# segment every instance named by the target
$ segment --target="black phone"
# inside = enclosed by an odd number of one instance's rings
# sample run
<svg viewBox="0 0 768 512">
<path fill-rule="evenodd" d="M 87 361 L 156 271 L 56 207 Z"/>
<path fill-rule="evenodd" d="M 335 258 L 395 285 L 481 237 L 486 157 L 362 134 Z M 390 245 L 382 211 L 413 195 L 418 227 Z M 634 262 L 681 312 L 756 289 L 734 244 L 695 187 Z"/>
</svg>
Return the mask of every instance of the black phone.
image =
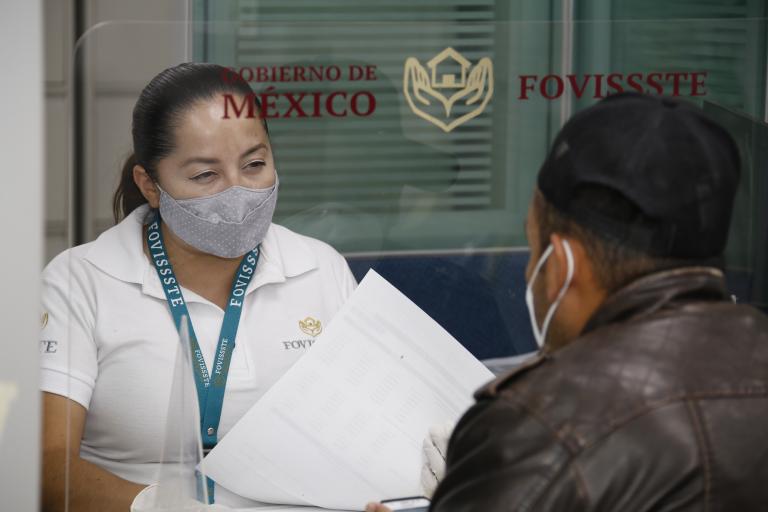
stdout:
<svg viewBox="0 0 768 512">
<path fill-rule="evenodd" d="M 381 501 L 381 503 L 393 511 L 404 512 L 427 512 L 429 508 L 430 502 L 427 498 L 421 497 L 409 497 L 405 498 L 400 498 Z"/>
</svg>

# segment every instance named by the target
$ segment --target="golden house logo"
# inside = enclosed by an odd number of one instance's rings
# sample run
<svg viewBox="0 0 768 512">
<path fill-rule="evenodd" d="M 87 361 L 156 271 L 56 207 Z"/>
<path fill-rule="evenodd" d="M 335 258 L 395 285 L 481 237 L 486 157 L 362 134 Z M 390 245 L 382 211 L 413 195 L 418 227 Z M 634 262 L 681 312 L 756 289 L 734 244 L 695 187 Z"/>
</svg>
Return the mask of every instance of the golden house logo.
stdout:
<svg viewBox="0 0 768 512">
<path fill-rule="evenodd" d="M 426 63 L 429 71 L 414 57 L 407 57 L 404 67 L 403 92 L 410 109 L 418 116 L 449 132 L 458 126 L 480 115 L 485 109 L 493 95 L 494 82 L 492 61 L 487 57 L 481 58 L 474 67 L 469 60 L 449 46 Z"/>
<path fill-rule="evenodd" d="M 315 337 L 319 335 L 322 331 L 322 324 L 320 320 L 317 320 L 311 317 L 308 317 L 303 320 L 299 320 L 299 326 L 302 332 L 310 336 Z"/>
</svg>

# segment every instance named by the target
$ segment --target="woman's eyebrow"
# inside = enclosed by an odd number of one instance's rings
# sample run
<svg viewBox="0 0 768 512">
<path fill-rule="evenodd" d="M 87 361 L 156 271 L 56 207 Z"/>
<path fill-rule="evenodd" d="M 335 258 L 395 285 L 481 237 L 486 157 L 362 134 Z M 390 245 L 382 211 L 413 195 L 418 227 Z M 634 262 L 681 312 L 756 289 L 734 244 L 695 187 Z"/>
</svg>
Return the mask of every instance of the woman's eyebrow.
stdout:
<svg viewBox="0 0 768 512">
<path fill-rule="evenodd" d="M 244 152 L 240 157 L 241 160 L 250 154 L 260 149 L 262 149 L 266 148 L 266 144 L 262 143 L 258 143 Z"/>
<path fill-rule="evenodd" d="M 219 163 L 219 160 L 216 158 L 204 157 L 191 157 L 182 162 L 181 167 L 183 167 L 193 163 L 206 164 L 206 165 Z M 258 143 L 244 152 L 240 157 L 241 160 L 250 154 L 266 147 L 266 144 L 262 143 Z"/>
<path fill-rule="evenodd" d="M 193 163 L 206 164 L 215 164 L 219 162 L 219 160 L 215 158 L 197 157 L 192 157 L 182 162 L 181 167 L 184 167 L 188 165 Z"/>
</svg>

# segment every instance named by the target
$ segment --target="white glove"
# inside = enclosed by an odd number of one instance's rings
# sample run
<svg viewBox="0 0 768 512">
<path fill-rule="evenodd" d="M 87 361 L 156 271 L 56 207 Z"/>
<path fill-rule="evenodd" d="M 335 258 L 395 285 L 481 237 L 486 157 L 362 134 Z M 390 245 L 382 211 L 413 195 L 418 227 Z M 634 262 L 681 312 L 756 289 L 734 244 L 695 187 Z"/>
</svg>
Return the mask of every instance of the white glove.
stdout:
<svg viewBox="0 0 768 512">
<path fill-rule="evenodd" d="M 207 505 L 192 499 L 186 499 L 179 503 L 174 503 L 171 508 L 165 505 L 159 506 L 157 502 L 158 484 L 153 484 L 144 488 L 134 499 L 130 508 L 130 512 L 160 512 L 164 511 L 169 512 L 224 512 L 233 510 L 224 506 L 215 504 Z"/>
<path fill-rule="evenodd" d="M 448 421 L 441 424 L 430 427 L 428 435 L 423 441 L 423 446 L 422 455 L 423 463 L 421 471 L 421 484 L 426 496 L 431 498 L 434 493 L 437 486 L 444 476 L 445 472 L 445 464 L 448 442 L 455 425 L 454 422 Z"/>
</svg>

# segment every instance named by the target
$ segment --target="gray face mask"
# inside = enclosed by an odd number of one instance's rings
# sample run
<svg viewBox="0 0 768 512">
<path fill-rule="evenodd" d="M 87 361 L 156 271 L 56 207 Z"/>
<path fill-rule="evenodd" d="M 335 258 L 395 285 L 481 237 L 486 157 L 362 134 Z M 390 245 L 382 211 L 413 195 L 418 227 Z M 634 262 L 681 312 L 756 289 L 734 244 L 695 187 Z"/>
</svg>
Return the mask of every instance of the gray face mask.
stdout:
<svg viewBox="0 0 768 512">
<path fill-rule="evenodd" d="M 261 189 L 254 189 L 238 186 L 234 186 L 216 194 L 196 198 L 176 200 L 158 186 L 160 193 L 160 216 L 174 234 L 193 247 L 203 252 L 225 258 L 237 258 L 255 248 L 264 238 L 271 223 L 278 195 L 278 178 L 272 187 Z"/>
</svg>

